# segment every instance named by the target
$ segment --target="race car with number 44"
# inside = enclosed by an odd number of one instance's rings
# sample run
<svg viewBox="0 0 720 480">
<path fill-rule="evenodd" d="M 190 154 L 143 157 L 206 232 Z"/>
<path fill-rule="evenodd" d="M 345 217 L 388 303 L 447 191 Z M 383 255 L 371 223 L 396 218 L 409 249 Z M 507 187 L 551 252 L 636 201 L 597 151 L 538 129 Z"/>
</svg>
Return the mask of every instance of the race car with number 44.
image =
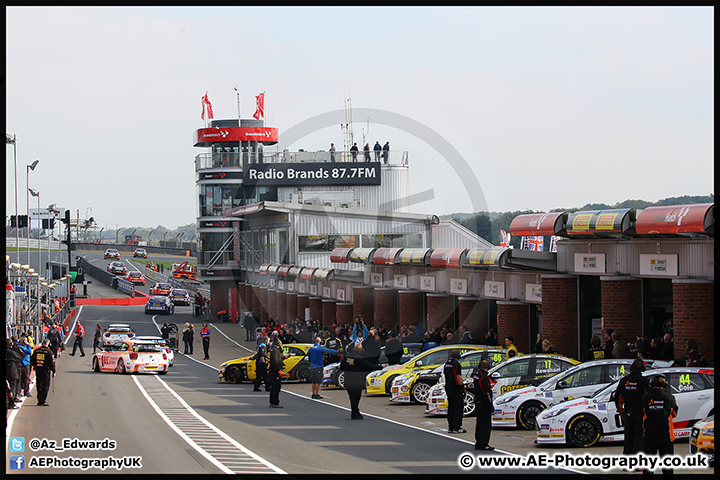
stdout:
<svg viewBox="0 0 720 480">
<path fill-rule="evenodd" d="M 584 397 L 589 397 L 599 390 L 619 380 L 630 372 L 630 366 L 635 359 L 606 359 L 581 363 L 566 371 L 550 378 L 538 386 L 526 387 L 511 391 L 497 397 L 493 401 L 494 411 L 492 419 L 492 427 L 520 427 L 527 430 L 534 430 L 536 426 L 535 420 L 538 414 L 550 406 L 563 401 Z M 672 362 L 655 360 L 649 360 L 644 363 L 648 369 L 671 366 Z"/>
<path fill-rule="evenodd" d="M 619 383 L 615 382 L 588 398 L 578 398 L 557 403 L 539 414 L 536 418 L 536 435 L 538 444 L 569 444 L 576 447 L 589 447 L 601 442 L 618 442 L 624 440 L 624 428 L 622 415 L 617 411 L 614 395 Z M 650 379 L 659 374 L 666 376 L 669 393 L 673 394 L 678 407 L 677 415 L 672 422 L 676 438 L 690 438 L 692 428 L 714 410 L 714 368 L 675 367 L 650 369 L 642 373 Z"/>
</svg>

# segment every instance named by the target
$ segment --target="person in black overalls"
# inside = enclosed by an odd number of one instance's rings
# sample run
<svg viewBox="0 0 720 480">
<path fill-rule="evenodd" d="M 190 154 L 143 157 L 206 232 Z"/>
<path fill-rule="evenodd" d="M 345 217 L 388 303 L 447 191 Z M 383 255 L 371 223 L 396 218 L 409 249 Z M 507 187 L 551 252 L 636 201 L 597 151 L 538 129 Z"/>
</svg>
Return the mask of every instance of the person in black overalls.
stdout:
<svg viewBox="0 0 720 480">
<path fill-rule="evenodd" d="M 467 433 L 462 427 L 464 400 L 464 383 L 461 374 L 461 368 L 459 362 L 460 352 L 457 348 L 450 351 L 448 359 L 444 366 L 443 370 L 445 378 L 445 388 L 448 405 L 447 411 L 448 433 Z"/>
<path fill-rule="evenodd" d="M 284 362 L 283 347 L 278 335 L 278 331 L 274 331 L 271 336 L 271 341 L 269 354 L 268 373 L 267 378 L 270 384 L 269 407 L 272 408 L 284 408 L 279 403 L 279 395 L 281 388 L 280 370 L 281 372 L 284 367 Z"/>
<path fill-rule="evenodd" d="M 53 353 L 49 347 L 50 342 L 47 338 L 43 340 L 42 346 L 34 350 L 31 356 L 31 364 L 36 371 L 37 403 L 38 406 L 50 406 L 46 401 L 48 392 L 50 387 L 51 375 L 55 376 L 55 362 L 53 357 Z"/>
<path fill-rule="evenodd" d="M 643 416 L 643 409 L 642 398 L 650 389 L 649 380 L 641 374 L 646 370 L 643 360 L 637 358 L 630 367 L 631 373 L 621 379 L 615 392 L 614 399 L 618 413 L 622 415 L 624 430 L 624 441 L 623 452 L 626 456 L 642 452 L 643 448 L 643 432 L 642 428 Z"/>
<path fill-rule="evenodd" d="M 649 455 L 659 455 L 664 456 L 673 454 L 673 448 L 674 432 L 672 418 L 676 417 L 678 410 L 678 406 L 673 395 L 665 391 L 667 380 L 664 375 L 656 375 L 651 382 L 651 390 L 642 397 L 642 405 L 644 416 L 643 426 L 644 432 L 644 454 Z M 663 477 L 672 476 L 672 469 L 663 469 Z M 644 474 L 651 473 L 645 469 Z"/>
<path fill-rule="evenodd" d="M 472 373 L 476 413 L 475 450 L 493 451 L 495 448 L 489 445 L 493 408 L 493 394 L 489 379 L 488 373 L 490 362 L 484 358 Z"/>
<path fill-rule="evenodd" d="M 368 359 L 363 356 L 362 342 L 357 340 L 353 346 L 349 346 L 347 355 L 343 358 L 340 368 L 344 372 L 345 378 L 345 387 L 347 391 L 350 402 L 351 414 L 351 419 L 356 420 L 361 420 L 364 418 L 359 409 L 359 405 L 363 390 L 365 389 L 366 377 L 370 371 L 378 370 L 382 368 L 380 365 L 371 363 Z"/>
<path fill-rule="evenodd" d="M 49 348 L 56 359 L 57 357 L 58 351 L 60 344 L 61 340 L 61 336 L 55 325 L 56 324 L 52 324 L 47 334 L 47 338 L 49 341 Z"/>
<path fill-rule="evenodd" d="M 267 374 L 267 348 L 265 343 L 261 342 L 258 346 L 255 357 L 256 363 L 256 376 L 254 380 L 254 387 L 253 391 L 261 391 L 260 386 L 261 382 L 265 384 L 265 390 L 269 391 L 270 389 L 266 378 Z"/>
</svg>

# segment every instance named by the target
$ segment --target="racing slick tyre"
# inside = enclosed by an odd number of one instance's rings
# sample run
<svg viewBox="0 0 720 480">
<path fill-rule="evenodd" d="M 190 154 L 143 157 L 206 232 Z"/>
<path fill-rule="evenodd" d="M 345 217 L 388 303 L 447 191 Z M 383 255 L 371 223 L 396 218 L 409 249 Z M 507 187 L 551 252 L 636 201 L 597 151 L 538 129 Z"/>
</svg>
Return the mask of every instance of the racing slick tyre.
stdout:
<svg viewBox="0 0 720 480">
<path fill-rule="evenodd" d="M 102 371 L 100 369 L 99 362 L 97 358 L 93 358 L 92 363 L 92 369 L 94 372 L 98 372 Z"/>
<path fill-rule="evenodd" d="M 337 385 L 341 388 L 345 388 L 345 373 L 344 371 L 340 371 L 337 376 Z"/>
<path fill-rule="evenodd" d="M 125 368 L 124 363 L 122 359 L 119 359 L 116 368 L 116 372 L 122 374 L 126 373 L 125 372 Z"/>
<path fill-rule="evenodd" d="M 467 417 L 475 415 L 475 397 L 473 393 L 466 390 L 463 397 L 463 415 Z"/>
<path fill-rule="evenodd" d="M 244 378 L 244 374 L 242 370 L 237 366 L 230 366 L 225 370 L 224 377 L 227 383 L 237 384 L 242 383 Z"/>
<path fill-rule="evenodd" d="M 602 434 L 602 427 L 600 423 L 594 416 L 586 414 L 581 414 L 571 419 L 567 426 L 566 434 L 568 442 L 575 447 L 589 447 L 594 445 L 599 441 Z"/>
<path fill-rule="evenodd" d="M 531 401 L 521 405 L 517 413 L 517 424 L 524 429 L 529 430 L 535 430 L 536 424 L 535 419 L 540 412 L 546 408 L 541 402 Z"/>
<path fill-rule="evenodd" d="M 166 369 L 165 371 L 159 371 L 157 372 L 159 376 L 160 375 L 164 375 L 168 373 Z"/>
<path fill-rule="evenodd" d="M 424 382 L 417 382 L 412 388 L 410 394 L 412 401 L 419 404 L 425 404 L 427 401 L 431 387 L 428 383 Z"/>
<path fill-rule="evenodd" d="M 303 383 L 308 383 L 311 379 L 311 370 L 308 364 L 303 364 L 298 366 L 298 368 L 296 372 L 296 376 L 297 380 Z"/>
</svg>

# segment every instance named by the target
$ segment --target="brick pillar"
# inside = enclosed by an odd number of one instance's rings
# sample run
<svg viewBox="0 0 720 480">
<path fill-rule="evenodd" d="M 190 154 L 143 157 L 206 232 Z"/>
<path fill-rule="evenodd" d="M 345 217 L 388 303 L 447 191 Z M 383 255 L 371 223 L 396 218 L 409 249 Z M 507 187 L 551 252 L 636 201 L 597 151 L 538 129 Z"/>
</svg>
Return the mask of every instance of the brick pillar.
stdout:
<svg viewBox="0 0 720 480">
<path fill-rule="evenodd" d="M 398 292 L 393 288 L 375 288 L 374 297 L 375 295 L 375 311 L 376 325 L 379 327 L 382 323 L 387 330 L 394 330 L 398 322 Z"/>
<path fill-rule="evenodd" d="M 297 299 L 298 295 L 295 293 L 286 293 L 286 318 L 288 322 L 295 320 L 298 315 L 298 303 Z"/>
<path fill-rule="evenodd" d="M 427 324 L 428 322 L 427 329 L 432 330 L 436 328 L 440 328 L 446 324 L 452 332 L 454 329 L 453 321 L 454 313 L 454 297 L 450 295 L 440 294 L 427 294 Z"/>
<path fill-rule="evenodd" d="M 322 320 L 321 325 L 323 328 L 331 326 L 336 320 L 336 301 L 332 299 L 322 299 Z"/>
<path fill-rule="evenodd" d="M 287 315 L 287 296 L 286 292 L 282 291 L 276 291 L 276 311 L 277 319 L 282 323 L 287 323 L 288 320 Z"/>
<path fill-rule="evenodd" d="M 336 319 L 335 323 L 339 325 L 344 325 L 346 324 L 350 326 L 353 325 L 353 303 L 336 303 Z"/>
<path fill-rule="evenodd" d="M 488 306 L 488 300 L 471 297 L 462 297 L 458 299 L 459 307 L 459 320 L 460 326 L 466 326 L 469 330 L 474 340 L 479 341 L 484 340 L 485 336 L 489 329 Z"/>
<path fill-rule="evenodd" d="M 400 290 L 398 293 L 398 318 L 400 327 L 406 326 L 408 330 L 414 322 L 419 325 L 424 333 L 427 329 L 424 312 L 423 294 L 422 292 L 407 290 Z"/>
<path fill-rule="evenodd" d="M 555 347 L 561 354 L 575 358 L 579 358 L 580 353 L 578 343 L 579 330 L 577 287 L 578 281 L 575 276 L 562 274 L 549 274 L 542 276 L 542 328 L 544 337 L 548 337 Z M 525 330 L 529 330 L 529 323 L 525 323 Z"/>
<path fill-rule="evenodd" d="M 353 319 L 356 319 L 360 315 L 368 328 L 374 325 L 374 287 L 366 286 L 361 287 L 353 287 Z"/>
<path fill-rule="evenodd" d="M 514 344 L 520 353 L 531 353 L 531 349 L 529 333 L 530 327 L 530 316 L 529 305 L 521 302 L 511 301 L 497 301 L 498 325 L 498 340 L 501 346 L 504 346 L 504 339 L 506 335 L 511 335 L 514 339 Z"/>
<path fill-rule="evenodd" d="M 254 289 L 257 288 L 256 292 L 257 298 L 257 308 L 260 312 L 256 312 L 260 320 L 261 324 L 266 324 L 269 322 L 268 313 L 268 289 L 261 287 L 253 287 Z"/>
<path fill-rule="evenodd" d="M 686 344 L 688 340 L 692 339 L 698 342 L 699 350 L 707 360 L 710 367 L 714 367 L 714 281 L 699 279 L 673 279 L 672 283 L 673 291 L 673 319 L 674 353 L 676 361 L 679 365 L 684 365 L 687 357 Z"/>
<path fill-rule="evenodd" d="M 298 294 L 297 299 L 297 314 L 301 319 L 305 319 L 305 309 L 310 307 L 310 303 L 309 305 L 310 296 L 303 294 Z"/>
<path fill-rule="evenodd" d="M 257 309 L 256 305 L 257 299 L 256 294 L 255 287 L 247 283 L 245 289 L 247 301 L 248 310 L 252 312 L 259 315 Z"/>
<path fill-rule="evenodd" d="M 273 289 L 267 289 L 267 307 L 268 315 L 269 319 L 275 320 L 276 325 L 278 320 L 277 315 L 277 296 L 278 292 Z"/>
<path fill-rule="evenodd" d="M 629 277 L 603 276 L 601 280 L 601 314 L 604 321 L 604 327 L 612 329 L 620 335 L 622 341 L 634 341 L 636 337 L 642 335 L 642 288 L 641 280 Z"/>
<path fill-rule="evenodd" d="M 248 300 L 246 290 L 247 285 L 243 283 L 237 283 L 237 291 L 238 301 L 237 308 L 239 313 L 242 310 L 249 310 L 248 304 Z"/>
<path fill-rule="evenodd" d="M 310 320 L 318 320 L 318 321 L 322 320 L 322 297 L 310 297 L 309 301 L 310 315 Z"/>
</svg>

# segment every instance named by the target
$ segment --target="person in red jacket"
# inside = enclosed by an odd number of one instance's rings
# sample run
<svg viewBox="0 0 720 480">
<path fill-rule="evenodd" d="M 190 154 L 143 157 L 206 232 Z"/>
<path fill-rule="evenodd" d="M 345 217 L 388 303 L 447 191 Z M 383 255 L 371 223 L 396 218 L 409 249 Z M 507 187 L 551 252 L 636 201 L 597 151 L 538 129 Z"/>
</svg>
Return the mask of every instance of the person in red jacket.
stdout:
<svg viewBox="0 0 720 480">
<path fill-rule="evenodd" d="M 83 340 L 85 333 L 84 328 L 78 320 L 74 335 L 75 333 L 75 340 L 73 346 L 73 350 L 70 356 L 74 356 L 77 348 L 79 347 L 81 357 L 85 356 L 83 345 Z"/>
</svg>

